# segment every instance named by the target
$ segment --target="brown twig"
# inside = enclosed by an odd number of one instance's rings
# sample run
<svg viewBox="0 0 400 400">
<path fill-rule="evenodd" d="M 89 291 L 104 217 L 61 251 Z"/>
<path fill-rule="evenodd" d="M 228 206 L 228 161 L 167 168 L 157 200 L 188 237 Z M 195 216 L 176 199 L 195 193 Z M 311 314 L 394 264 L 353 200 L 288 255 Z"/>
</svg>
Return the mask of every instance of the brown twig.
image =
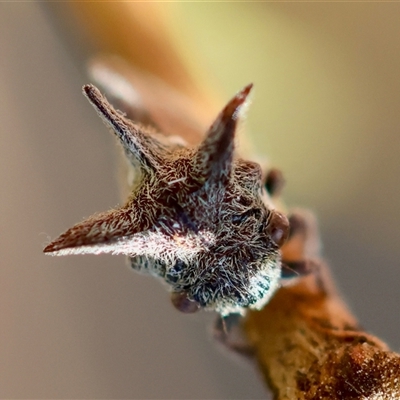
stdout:
<svg viewBox="0 0 400 400">
<path fill-rule="evenodd" d="M 314 271 L 307 276 L 299 279 L 296 284 L 281 288 L 269 303 L 261 311 L 249 311 L 242 323 L 221 331 L 219 322 L 215 334 L 217 339 L 230 349 L 257 361 L 266 382 L 273 392 L 275 399 L 302 399 L 306 400 L 329 399 L 400 399 L 400 356 L 390 351 L 384 342 L 364 331 L 358 324 L 337 292 L 327 266 L 319 257 L 318 234 L 314 219 L 310 213 L 296 210 L 291 220 L 296 228 L 296 233 L 282 250 L 284 259 L 308 260 Z"/>
<path fill-rule="evenodd" d="M 325 290 L 324 285 L 331 282 L 327 275 L 323 278 L 314 275 L 304 279 L 295 286 L 288 288 L 282 288 L 267 306 L 259 312 L 250 312 L 244 326 L 247 337 L 254 349 L 262 372 L 277 399 L 400 399 L 400 359 L 399 355 L 389 351 L 386 345 L 378 339 L 362 330 L 348 311 L 339 297 L 335 294 Z"/>
<path fill-rule="evenodd" d="M 318 236 L 312 216 L 298 211 L 297 215 L 305 222 L 303 228 L 284 250 L 287 258 L 308 258 L 314 261 L 314 273 L 299 279 L 295 285 L 282 287 L 270 302 L 260 311 L 249 311 L 242 325 L 245 335 L 245 342 L 238 342 L 234 335 L 217 333 L 218 339 L 231 349 L 255 357 L 266 381 L 277 399 L 332 399 L 400 399 L 400 356 L 388 350 L 385 343 L 364 331 L 358 324 L 337 292 L 327 266 L 323 261 L 317 258 L 318 246 L 314 246 Z"/>
</svg>

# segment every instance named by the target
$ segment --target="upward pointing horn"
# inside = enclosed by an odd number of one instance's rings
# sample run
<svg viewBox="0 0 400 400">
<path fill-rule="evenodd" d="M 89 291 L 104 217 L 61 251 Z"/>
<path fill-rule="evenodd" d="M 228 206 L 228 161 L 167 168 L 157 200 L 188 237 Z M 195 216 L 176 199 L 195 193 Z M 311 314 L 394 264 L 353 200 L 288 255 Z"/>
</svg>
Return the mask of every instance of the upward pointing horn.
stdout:
<svg viewBox="0 0 400 400">
<path fill-rule="evenodd" d="M 162 162 L 162 151 L 163 145 L 151 135 L 145 133 L 142 129 L 113 108 L 113 107 L 94 85 L 88 85 L 83 86 L 83 92 L 105 124 L 110 127 L 119 139 L 124 149 L 127 156 L 134 164 L 138 162 L 144 169 L 157 169 L 161 168 Z"/>
<path fill-rule="evenodd" d="M 214 123 L 211 126 L 204 141 L 200 145 L 194 157 L 194 165 L 198 178 L 203 182 L 211 182 L 216 183 L 228 180 L 230 175 L 234 149 L 234 137 L 240 112 L 252 88 L 253 84 L 249 84 L 232 98 L 218 116 Z"/>
</svg>

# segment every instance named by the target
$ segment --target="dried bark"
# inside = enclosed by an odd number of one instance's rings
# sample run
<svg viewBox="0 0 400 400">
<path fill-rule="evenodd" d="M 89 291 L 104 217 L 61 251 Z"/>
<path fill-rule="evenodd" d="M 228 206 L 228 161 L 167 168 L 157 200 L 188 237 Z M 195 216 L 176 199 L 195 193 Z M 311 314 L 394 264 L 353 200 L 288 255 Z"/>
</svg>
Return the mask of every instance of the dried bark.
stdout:
<svg viewBox="0 0 400 400">
<path fill-rule="evenodd" d="M 296 234 L 291 238 L 283 249 L 283 259 L 308 260 L 313 266 L 313 271 L 308 276 L 299 278 L 295 284 L 282 287 L 265 307 L 259 311 L 250 311 L 245 318 L 224 323 L 217 321 L 215 333 L 215 338 L 226 347 L 257 363 L 276 400 L 295 399 L 309 400 L 330 399 L 400 399 L 400 355 L 390 351 L 384 342 L 363 330 L 349 311 L 336 289 L 328 267 L 319 256 L 319 236 L 315 220 L 311 213 L 299 210 L 293 212 L 297 225 Z"/>
<path fill-rule="evenodd" d="M 335 289 L 328 267 L 323 261 L 318 260 L 316 271 L 308 277 L 300 278 L 295 285 L 282 288 L 265 308 L 259 312 L 250 312 L 244 322 L 244 331 L 257 359 L 260 368 L 276 399 L 400 399 L 400 356 L 390 351 L 385 343 L 364 331 L 358 324 Z M 293 246 L 290 251 L 294 253 L 304 251 L 305 241 L 298 240 L 297 246 Z"/>
</svg>

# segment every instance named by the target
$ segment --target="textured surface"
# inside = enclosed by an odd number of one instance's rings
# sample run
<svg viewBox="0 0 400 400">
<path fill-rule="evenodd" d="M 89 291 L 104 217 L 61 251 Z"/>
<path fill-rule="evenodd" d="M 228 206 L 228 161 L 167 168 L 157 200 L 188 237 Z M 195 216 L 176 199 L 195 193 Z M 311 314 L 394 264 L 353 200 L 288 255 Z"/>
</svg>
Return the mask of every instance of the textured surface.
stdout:
<svg viewBox="0 0 400 400">
<path fill-rule="evenodd" d="M 134 274 L 124 264 L 124 260 L 107 257 L 48 258 L 41 254 L 42 246 L 66 227 L 97 211 L 116 206 L 119 199 L 114 167 L 113 142 L 80 93 L 80 88 L 88 80 L 79 75 L 35 3 L 2 3 L 0 7 L 0 94 L 1 138 L 0 153 L 1 300 L 0 397 L 199 398 L 265 398 L 262 383 L 247 366 L 241 366 L 220 354 L 205 333 L 209 315 L 183 316 L 171 307 L 164 289 L 157 282 Z M 400 349 L 398 312 L 399 296 L 399 163 L 398 74 L 400 63 L 398 48 L 399 26 L 396 4 L 286 5 L 272 5 L 275 24 L 262 24 L 276 28 L 276 36 L 259 34 L 260 44 L 239 31 L 236 36 L 203 32 L 202 36 L 221 57 L 220 78 L 228 94 L 253 79 L 258 88 L 249 120 L 258 136 L 260 152 L 271 155 L 275 165 L 283 167 L 288 184 L 284 192 L 290 203 L 316 208 L 322 226 L 324 247 L 342 291 L 362 323 L 396 349 Z M 290 28 L 310 29 L 310 37 L 301 39 L 309 45 L 306 58 L 296 42 L 292 48 L 287 40 L 271 50 L 264 38 L 275 40 L 288 28 L 279 24 L 279 17 L 289 16 Z M 251 57 L 260 54 L 261 43 L 275 61 L 262 66 Z M 246 72 L 235 63 L 240 54 L 249 56 L 250 71 Z M 246 48 L 231 56 L 228 49 L 238 48 L 241 38 L 250 38 Z M 212 26 L 222 25 L 221 15 L 213 13 Z M 357 94 L 349 100 L 341 95 L 346 88 Z M 228 19 L 227 24 L 238 31 L 239 19 Z M 315 74 L 316 59 L 324 74 Z M 343 71 L 348 71 L 349 81 L 340 78 Z M 264 124 L 252 122 L 257 114 Z M 272 106 L 279 107 L 280 113 L 270 112 Z M 300 143 L 294 143 L 300 131 Z M 306 92 L 312 96 L 303 101 Z"/>
<path fill-rule="evenodd" d="M 122 156 L 131 164 L 132 172 L 139 176 L 125 204 L 120 208 L 97 214 L 75 225 L 45 247 L 44 252 L 52 255 L 93 254 L 120 254 L 130 257 L 133 268 L 152 274 L 164 280 L 175 298 L 187 297 L 187 304 L 192 303 L 191 309 L 201 308 L 217 312 L 225 316 L 231 313 L 243 313 L 247 307 L 259 309 L 268 301 L 279 286 L 281 267 L 279 250 L 288 235 L 289 222 L 284 215 L 275 211 L 270 197 L 263 184 L 261 169 L 257 163 L 237 158 L 234 143 L 238 123 L 252 86 L 251 83 L 229 100 L 196 147 L 178 146 L 174 140 L 168 141 L 166 136 L 154 133 L 154 128 L 144 127 L 135 123 L 112 106 L 94 85 L 85 85 L 83 91 L 102 119 L 118 139 L 123 150 Z M 128 116 L 134 120 L 136 115 Z"/>
</svg>

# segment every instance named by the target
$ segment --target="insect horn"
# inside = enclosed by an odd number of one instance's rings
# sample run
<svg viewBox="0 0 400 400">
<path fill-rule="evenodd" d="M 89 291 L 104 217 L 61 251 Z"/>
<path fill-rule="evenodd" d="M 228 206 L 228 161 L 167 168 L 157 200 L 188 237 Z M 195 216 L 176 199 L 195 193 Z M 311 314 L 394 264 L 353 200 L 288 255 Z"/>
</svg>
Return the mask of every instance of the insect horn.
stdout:
<svg viewBox="0 0 400 400">
<path fill-rule="evenodd" d="M 129 237 L 148 228 L 147 224 L 143 224 L 144 221 L 139 219 L 137 214 L 131 209 L 125 208 L 120 208 L 94 215 L 80 223 L 73 226 L 44 248 L 43 253 L 52 253 L 52 255 L 61 255 L 90 253 L 94 254 L 108 252 L 103 245 L 116 242 L 117 240 Z"/>
<path fill-rule="evenodd" d="M 88 84 L 83 87 L 83 92 L 105 124 L 111 128 L 120 141 L 128 158 L 136 166 L 138 161 L 140 166 L 145 169 L 150 169 L 155 170 L 160 168 L 162 164 L 162 153 L 163 145 L 151 135 L 143 131 L 143 129 L 128 119 L 124 117 L 122 113 L 115 110 L 111 104 L 106 99 L 94 85 Z"/>
<path fill-rule="evenodd" d="M 239 114 L 252 88 L 253 84 L 249 84 L 232 98 L 220 113 L 215 121 L 211 126 L 204 141 L 200 145 L 194 157 L 194 164 L 197 175 L 200 181 L 212 183 L 224 183 L 229 179 L 232 163 L 234 148 L 234 137 L 237 125 Z"/>
</svg>

